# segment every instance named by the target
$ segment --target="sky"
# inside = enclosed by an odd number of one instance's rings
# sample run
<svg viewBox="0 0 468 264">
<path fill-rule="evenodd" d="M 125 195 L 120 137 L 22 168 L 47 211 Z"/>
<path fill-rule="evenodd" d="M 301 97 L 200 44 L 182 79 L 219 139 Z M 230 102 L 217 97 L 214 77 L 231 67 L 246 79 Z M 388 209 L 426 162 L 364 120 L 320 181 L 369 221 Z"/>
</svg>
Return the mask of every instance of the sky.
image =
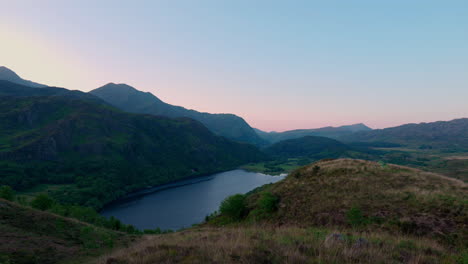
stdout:
<svg viewBox="0 0 468 264">
<path fill-rule="evenodd" d="M 403 124 L 455 119 L 468 116 L 468 1 L 395 0 L 389 1 L 361 0 L 325 0 L 321 1 L 307 0 L 136 0 L 132 1 L 114 0 L 0 0 L 0 64 L 11 69 L 26 79 L 53 86 L 89 91 L 110 82 L 128 84 L 140 90 L 151 92 L 167 103 L 209 113 L 234 113 L 244 118 L 251 126 L 268 131 L 278 131 L 364 123 L 373 128 L 384 128 Z"/>
</svg>

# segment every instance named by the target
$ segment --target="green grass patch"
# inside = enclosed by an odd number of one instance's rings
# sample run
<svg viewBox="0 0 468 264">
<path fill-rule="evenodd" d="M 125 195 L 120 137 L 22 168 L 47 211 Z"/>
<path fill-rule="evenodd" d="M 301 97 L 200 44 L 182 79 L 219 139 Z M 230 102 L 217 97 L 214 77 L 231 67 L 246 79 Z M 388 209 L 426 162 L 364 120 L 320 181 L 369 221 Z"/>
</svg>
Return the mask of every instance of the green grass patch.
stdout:
<svg viewBox="0 0 468 264">
<path fill-rule="evenodd" d="M 270 175 L 279 175 L 285 173 L 289 173 L 298 168 L 312 162 L 311 160 L 307 159 L 290 158 L 286 160 L 277 160 L 264 162 L 252 163 L 240 167 L 245 170 L 250 171 L 262 173 Z"/>
</svg>

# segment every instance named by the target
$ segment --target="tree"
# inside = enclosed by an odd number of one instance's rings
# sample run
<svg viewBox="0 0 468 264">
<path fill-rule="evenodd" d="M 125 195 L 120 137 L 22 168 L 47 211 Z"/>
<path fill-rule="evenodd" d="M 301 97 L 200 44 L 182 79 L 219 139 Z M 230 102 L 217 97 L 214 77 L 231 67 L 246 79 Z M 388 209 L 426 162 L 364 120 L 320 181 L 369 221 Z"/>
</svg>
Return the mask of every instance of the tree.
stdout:
<svg viewBox="0 0 468 264">
<path fill-rule="evenodd" d="M 47 210 L 47 209 L 51 208 L 55 201 L 46 194 L 38 194 L 31 203 L 31 206 L 34 208 L 41 210 Z"/>
<path fill-rule="evenodd" d="M 279 198 L 271 193 L 269 192 L 264 192 L 258 201 L 257 203 L 258 207 L 262 213 L 269 214 L 275 212 L 278 208 Z"/>
<path fill-rule="evenodd" d="M 13 201 L 14 199 L 15 194 L 12 188 L 9 186 L 8 186 L 5 185 L 0 187 L 0 198 L 7 199 L 5 200 Z"/>
<path fill-rule="evenodd" d="M 229 217 L 232 219 L 237 221 L 242 219 L 245 215 L 247 211 L 247 208 L 245 199 L 245 195 L 240 194 L 236 194 L 225 199 L 221 204 L 220 209 L 220 213 Z"/>
</svg>

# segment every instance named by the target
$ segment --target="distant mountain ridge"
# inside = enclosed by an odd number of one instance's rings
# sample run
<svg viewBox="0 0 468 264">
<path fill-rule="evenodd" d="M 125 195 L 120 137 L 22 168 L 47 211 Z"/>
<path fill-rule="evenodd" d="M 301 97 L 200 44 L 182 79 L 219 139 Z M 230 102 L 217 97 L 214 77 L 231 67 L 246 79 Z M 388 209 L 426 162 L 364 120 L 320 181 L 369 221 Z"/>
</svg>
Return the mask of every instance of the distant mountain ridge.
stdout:
<svg viewBox="0 0 468 264">
<path fill-rule="evenodd" d="M 29 87 L 33 87 L 37 88 L 46 87 L 46 85 L 41 84 L 37 83 L 27 80 L 22 79 L 20 76 L 13 71 L 8 68 L 4 66 L 0 66 L 0 80 L 3 80 L 12 82 L 18 84 L 24 85 Z"/>
<path fill-rule="evenodd" d="M 317 136 L 306 136 L 304 137 L 285 140 L 276 143 L 264 149 L 267 154 L 274 156 L 287 158 L 304 157 L 317 159 L 326 158 L 337 158 L 346 154 L 346 152 L 352 150 L 352 148 L 334 139 Z"/>
<path fill-rule="evenodd" d="M 171 117 L 186 117 L 194 119 L 202 123 L 209 129 L 216 134 L 236 141 L 245 142 L 257 145 L 261 145 L 265 143 L 263 139 L 253 130 L 245 120 L 240 117 L 233 114 L 213 114 L 200 112 L 188 109 L 178 106 L 171 105 L 164 102 L 149 92 L 143 92 L 125 84 L 120 84 L 110 83 L 89 92 L 112 105 L 127 112 L 138 113 L 143 113 Z"/>
<path fill-rule="evenodd" d="M 326 127 L 314 129 L 299 129 L 281 132 L 267 132 L 257 129 L 255 130 L 260 137 L 272 144 L 280 141 L 299 138 L 307 136 L 319 136 L 332 138 L 336 139 L 346 135 L 361 131 L 368 131 L 373 130 L 364 124 L 360 123 L 358 124 L 348 125 L 337 127 Z"/>
<path fill-rule="evenodd" d="M 442 121 L 414 124 L 407 124 L 395 127 L 358 132 L 341 137 L 341 140 L 348 142 L 385 142 L 427 148 L 468 149 L 468 118 L 462 118 L 449 121 Z"/>
<path fill-rule="evenodd" d="M 40 89 L 31 89 L 35 87 L 18 84 L 10 81 L 0 80 L 0 96 L 28 97 L 33 96 L 55 96 L 73 98 L 77 99 L 93 101 L 94 102 L 109 105 L 105 101 L 91 94 L 75 90 L 69 90 L 64 88 L 56 87 L 49 87 L 47 86 Z"/>
</svg>

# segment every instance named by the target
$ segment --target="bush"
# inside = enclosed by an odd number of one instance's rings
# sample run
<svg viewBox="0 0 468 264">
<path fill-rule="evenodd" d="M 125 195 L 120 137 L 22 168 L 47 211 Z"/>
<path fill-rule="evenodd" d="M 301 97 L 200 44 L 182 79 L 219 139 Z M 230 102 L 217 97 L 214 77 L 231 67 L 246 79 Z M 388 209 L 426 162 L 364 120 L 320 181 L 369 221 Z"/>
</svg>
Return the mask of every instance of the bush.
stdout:
<svg viewBox="0 0 468 264">
<path fill-rule="evenodd" d="M 312 173 L 312 175 L 317 175 L 318 174 L 320 170 L 320 166 L 315 165 L 313 168 Z"/>
<path fill-rule="evenodd" d="M 34 208 L 41 210 L 46 210 L 51 208 L 54 204 L 55 203 L 53 199 L 51 198 L 46 194 L 38 194 L 31 203 L 31 206 Z"/>
<path fill-rule="evenodd" d="M 221 214 L 226 216 L 232 219 L 233 220 L 238 221 L 242 219 L 246 214 L 247 212 L 246 199 L 245 195 L 239 194 L 238 194 L 228 197 L 221 203 L 220 210 L 219 210 Z"/>
<path fill-rule="evenodd" d="M 0 187 L 0 198 L 7 199 L 5 200 L 13 201 L 14 199 L 15 194 L 12 188 L 9 186 L 8 186 L 5 185 Z"/>
<path fill-rule="evenodd" d="M 259 209 L 262 213 L 270 214 L 274 212 L 278 209 L 279 198 L 271 193 L 269 192 L 265 192 L 265 194 L 264 192 L 259 200 L 258 199 L 257 205 Z"/>
<path fill-rule="evenodd" d="M 461 252 L 461 253 L 458 257 L 456 261 L 458 261 L 455 263 L 460 264 L 468 264 L 468 249 L 465 249 L 465 250 Z"/>
<path fill-rule="evenodd" d="M 349 224 L 354 227 L 358 227 L 363 226 L 369 223 L 369 219 L 363 215 L 363 214 L 360 208 L 356 207 L 352 207 L 346 214 L 346 217 Z"/>
</svg>

